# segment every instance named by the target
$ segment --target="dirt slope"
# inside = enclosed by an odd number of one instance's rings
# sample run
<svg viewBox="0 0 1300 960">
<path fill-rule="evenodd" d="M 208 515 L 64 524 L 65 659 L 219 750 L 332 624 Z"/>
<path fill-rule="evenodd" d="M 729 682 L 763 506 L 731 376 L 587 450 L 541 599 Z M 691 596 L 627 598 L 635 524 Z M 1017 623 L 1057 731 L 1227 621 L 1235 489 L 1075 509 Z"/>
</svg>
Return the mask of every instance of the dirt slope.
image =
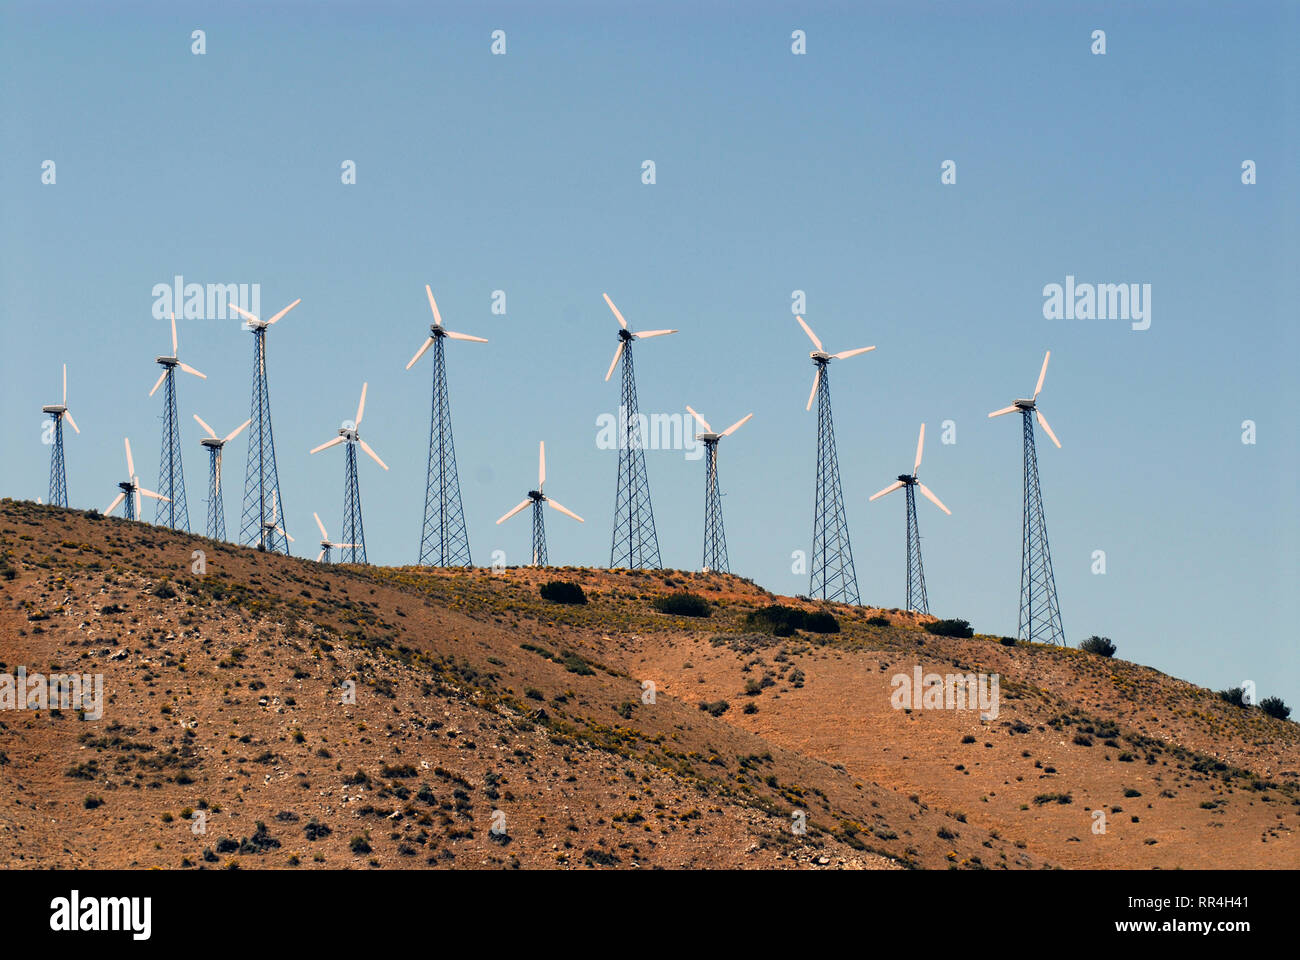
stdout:
<svg viewBox="0 0 1300 960">
<path fill-rule="evenodd" d="M 458 867 L 967 868 L 1296 866 L 1300 811 L 1300 728 L 1225 704 L 1211 693 L 1142 667 L 1070 651 L 933 637 L 912 616 L 886 612 L 889 627 L 866 623 L 879 610 L 832 606 L 843 632 L 775 637 L 745 628 L 746 613 L 778 599 L 740 578 L 670 572 L 429 570 L 327 567 L 114 519 L 5 500 L 0 508 L 0 671 L 102 673 L 105 712 L 99 721 L 51 710 L 0 711 L 0 864 L 23 867 Z M 927 671 L 997 671 L 1001 679 L 1000 716 L 984 722 L 973 712 L 892 709 L 890 678 L 919 664 Z M 658 614 L 652 598 L 684 587 L 711 600 L 713 614 L 699 619 Z M 551 578 L 581 582 L 591 602 L 564 607 L 540 599 L 537 584 Z M 1106 833 L 1093 833 L 1095 809 L 1106 812 Z M 802 813 L 806 835 L 791 829 Z"/>
</svg>

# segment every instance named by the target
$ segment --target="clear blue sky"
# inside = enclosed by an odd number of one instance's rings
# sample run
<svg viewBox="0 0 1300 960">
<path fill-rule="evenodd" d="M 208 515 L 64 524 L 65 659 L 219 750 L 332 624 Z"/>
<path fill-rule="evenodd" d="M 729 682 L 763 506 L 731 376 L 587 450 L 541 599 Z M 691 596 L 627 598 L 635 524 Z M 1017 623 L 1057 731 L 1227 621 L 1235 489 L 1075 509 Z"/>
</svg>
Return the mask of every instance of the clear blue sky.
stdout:
<svg viewBox="0 0 1300 960">
<path fill-rule="evenodd" d="M 756 414 L 720 451 L 732 569 L 782 593 L 806 592 L 807 576 L 790 573 L 792 551 L 810 548 L 816 415 L 803 411 L 813 370 L 790 308 L 792 290 L 807 291 L 806 317 L 832 350 L 875 344 L 876 352 L 831 366 L 841 467 L 863 602 L 904 604 L 904 499 L 865 500 L 909 467 L 919 422 L 930 424 L 923 477 L 954 513 L 918 504 L 932 609 L 995 633 L 1015 633 L 1019 589 L 1021 469 L 1018 423 L 985 415 L 1032 390 L 1044 349 L 1054 352 L 1041 404 L 1065 448 L 1039 441 L 1041 475 L 1065 629 L 1070 642 L 1105 633 L 1126 657 L 1219 689 L 1249 679 L 1300 709 L 1296 408 L 1297 107 L 1296 4 L 545 4 L 128 4 L 110 16 L 94 5 L 7 3 L 0 11 L 0 395 L 5 411 L 0 493 L 43 498 L 49 469 L 39 406 L 56 400 L 62 361 L 81 434 L 66 441 L 72 503 L 102 510 L 124 473 L 121 437 L 131 436 L 143 484 L 157 482 L 160 396 L 147 397 L 169 334 L 150 314 L 156 282 L 260 282 L 263 314 L 304 301 L 269 334 L 271 393 L 286 511 L 297 554 L 315 556 L 315 509 L 339 535 L 344 468 L 340 450 L 306 455 L 354 411 L 362 380 L 371 383 L 363 434 L 393 470 L 360 463 L 369 559 L 389 565 L 416 561 L 423 501 L 431 371 L 402 369 L 428 331 L 423 284 L 432 283 L 448 326 L 492 341 L 448 346 L 449 374 L 464 500 L 475 562 L 527 560 L 528 517 L 493 525 L 534 483 L 537 440 L 548 441 L 548 490 L 588 522 L 547 514 L 553 563 L 607 564 L 617 454 L 596 448 L 596 416 L 617 406 L 617 382 L 603 383 L 617 328 L 600 295 L 607 290 L 635 328 L 678 327 L 682 333 L 637 347 L 642 410 L 678 413 L 688 402 L 719 426 Z M 206 460 L 192 412 L 225 433 L 248 416 L 252 338 L 233 321 L 181 323 L 182 356 L 210 377 L 179 379 L 191 524 L 203 528 Z M 648 455 L 664 564 L 691 569 L 700 563 L 704 463 L 671 451 Z M 1082 281 L 1151 283 L 1152 327 L 1139 333 L 1117 320 L 1044 320 L 1042 288 L 1070 274 Z M 237 529 L 246 446 L 242 436 L 227 454 L 227 524 Z M 507 31 L 507 55 L 489 54 L 492 30 Z M 1107 31 L 1107 55 L 1090 54 L 1091 31 Z M 791 55 L 792 30 L 807 31 L 807 55 Z M 942 161 L 957 162 L 957 185 L 940 185 Z M 507 292 L 507 316 L 489 312 L 494 289 Z M 191 54 L 191 30 L 206 30 L 206 55 Z M 356 161 L 357 185 L 340 184 L 342 161 Z M 957 444 L 937 442 L 945 419 L 956 421 Z M 1257 421 L 1258 443 L 1241 443 L 1242 420 Z M 41 184 L 42 161 L 57 162 L 57 184 Z M 1241 185 L 1245 159 L 1257 163 L 1258 184 Z M 1096 549 L 1107 551 L 1107 574 L 1090 573 Z M 645 159 L 657 163 L 657 184 L 640 182 Z"/>
</svg>

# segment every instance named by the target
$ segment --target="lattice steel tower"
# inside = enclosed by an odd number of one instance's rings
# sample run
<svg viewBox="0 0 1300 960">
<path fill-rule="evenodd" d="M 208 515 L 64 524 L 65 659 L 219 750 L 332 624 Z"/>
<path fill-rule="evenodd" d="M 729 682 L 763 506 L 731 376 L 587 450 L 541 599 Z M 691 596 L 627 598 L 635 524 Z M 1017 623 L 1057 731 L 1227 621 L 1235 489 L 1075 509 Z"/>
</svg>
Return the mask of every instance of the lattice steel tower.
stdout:
<svg viewBox="0 0 1300 960">
<path fill-rule="evenodd" d="M 356 459 L 355 444 L 349 442 L 345 448 L 345 483 L 343 509 L 343 541 L 352 545 L 341 550 L 341 563 L 367 563 Z"/>
<path fill-rule="evenodd" d="M 714 432 L 706 420 L 688 405 L 687 409 L 705 431 L 695 437 L 704 442 L 706 451 L 705 512 L 702 571 L 728 573 L 729 569 L 717 468 L 718 442 L 724 437 L 729 436 L 752 417 L 751 413 L 720 433 Z"/>
<path fill-rule="evenodd" d="M 1018 411 L 1022 414 L 1024 471 L 1021 592 L 1018 637 L 1023 640 L 1064 645 L 1065 641 L 1048 541 L 1036 456 L 1034 422 L 1035 418 L 1059 449 L 1060 443 L 1035 403 L 1043 385 L 1050 355 L 1047 351 L 1032 399 L 1017 399 L 1012 405 L 989 414 L 993 417 Z"/>
<path fill-rule="evenodd" d="M 301 302 L 299 298 L 265 322 L 234 304 L 229 305 L 246 318 L 245 327 L 254 335 L 253 382 L 250 409 L 250 435 L 240 527 L 239 542 L 245 545 L 254 545 L 264 550 L 289 554 L 289 538 L 283 526 L 275 522 L 282 509 L 272 427 L 266 360 L 266 330 Z"/>
<path fill-rule="evenodd" d="M 420 566 L 471 566 L 471 556 L 459 485 L 445 368 L 444 339 L 486 343 L 487 339 L 445 330 L 430 286 L 426 285 L 426 292 L 435 321 L 430 327 L 430 335 L 405 368 L 409 370 L 430 347 L 434 347 L 431 418 L 424 513 L 419 556 Z"/>
<path fill-rule="evenodd" d="M 928 600 L 921 554 L 921 545 L 916 512 L 915 493 L 917 489 L 948 515 L 952 513 L 917 477 L 922 459 L 925 433 L 925 423 L 920 428 L 913 471 L 909 474 L 899 475 L 894 483 L 868 498 L 873 501 L 901 488 L 906 490 L 907 531 L 906 560 L 907 609 L 929 614 Z"/>
<path fill-rule="evenodd" d="M 151 398 L 160 386 L 164 386 L 164 405 L 162 438 L 159 471 L 159 493 L 166 499 L 157 501 L 155 511 L 155 523 L 166 527 L 188 531 L 189 522 L 184 480 L 177 406 L 175 376 L 177 368 L 206 380 L 206 375 L 178 359 L 178 344 L 175 315 L 171 313 L 172 355 L 156 357 L 155 362 L 164 368 L 149 394 Z"/>
<path fill-rule="evenodd" d="M 607 294 L 602 295 L 620 324 L 618 346 L 605 379 L 607 383 L 622 358 L 622 385 L 619 412 L 619 458 L 610 567 L 626 566 L 630 569 L 659 569 L 661 562 L 647 476 L 631 346 L 634 341 L 673 333 L 677 330 L 631 331 L 622 315 Z"/>
<path fill-rule="evenodd" d="M 828 374 L 830 360 L 846 358 L 874 350 L 874 346 L 829 354 L 803 318 L 796 316 L 797 320 L 816 348 L 809 355 L 816 368 L 815 378 L 806 408 L 810 410 L 815 397 L 818 403 L 818 430 L 813 539 L 810 580 L 810 596 L 830 601 L 856 604 L 860 602 L 850 542 L 835 442 Z"/>
<path fill-rule="evenodd" d="M 357 468 L 356 450 L 358 446 L 387 472 L 388 467 L 359 435 L 359 430 L 364 414 L 368 384 L 364 382 L 355 418 L 351 421 L 345 421 L 334 438 L 312 449 L 309 453 L 313 454 L 340 444 L 345 444 L 345 486 L 344 490 L 342 543 L 337 544 L 342 553 L 341 563 L 367 563 Z"/>
<path fill-rule="evenodd" d="M 52 446 L 48 498 L 48 504 L 52 506 L 68 507 L 62 423 L 65 418 L 78 434 L 80 432 L 67 406 L 67 381 L 66 364 L 63 364 L 63 398 L 62 403 L 42 406 L 43 412 L 49 414 L 52 420 Z"/>
</svg>

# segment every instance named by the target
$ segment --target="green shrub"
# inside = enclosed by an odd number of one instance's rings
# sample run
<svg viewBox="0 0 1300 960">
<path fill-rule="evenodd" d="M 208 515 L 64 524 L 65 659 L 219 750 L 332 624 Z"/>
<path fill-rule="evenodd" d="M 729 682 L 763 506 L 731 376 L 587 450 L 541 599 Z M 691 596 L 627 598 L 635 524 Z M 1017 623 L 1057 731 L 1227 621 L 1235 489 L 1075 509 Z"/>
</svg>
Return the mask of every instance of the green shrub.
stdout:
<svg viewBox="0 0 1300 960">
<path fill-rule="evenodd" d="M 558 581 L 550 581 L 541 585 L 539 592 L 542 598 L 552 602 L 564 604 L 587 604 L 587 599 L 583 590 L 579 584 L 570 582 Z"/>
<path fill-rule="evenodd" d="M 1260 708 L 1268 715 L 1275 718 L 1283 720 L 1287 720 L 1290 716 L 1291 710 L 1279 697 L 1273 696 L 1263 699 L 1260 703 Z"/>
<path fill-rule="evenodd" d="M 694 617 L 709 617 L 712 611 L 708 602 L 701 596 L 687 592 L 678 592 L 656 597 L 653 602 L 655 609 L 662 613 L 676 615 Z"/>
<path fill-rule="evenodd" d="M 833 615 L 825 611 L 816 611 L 804 615 L 804 624 L 803 628 L 811 632 L 825 634 L 838 633 L 840 629 L 839 623 Z"/>
<path fill-rule="evenodd" d="M 1002 636 L 999 639 L 1000 644 L 1006 646 L 1015 646 L 1018 641 L 1015 637 Z"/>
<path fill-rule="evenodd" d="M 1109 658 L 1114 656 L 1118 647 L 1108 638 L 1094 635 L 1080 643 L 1079 648 L 1084 651 Z"/>
<path fill-rule="evenodd" d="M 745 620 L 746 627 L 780 636 L 791 636 L 802 625 L 803 619 L 801 611 L 779 604 L 773 604 L 748 613 Z"/>
<path fill-rule="evenodd" d="M 791 636 L 795 631 L 800 629 L 818 633 L 837 633 L 840 629 L 838 622 L 833 615 L 825 611 L 815 611 L 810 613 L 778 604 L 773 604 L 748 613 L 745 621 L 747 628 L 781 637 Z"/>
<path fill-rule="evenodd" d="M 719 717 L 729 709 L 729 703 L 724 700 L 712 702 L 700 702 L 699 709 L 706 712 L 715 717 Z"/>
<path fill-rule="evenodd" d="M 1235 687 L 1218 692 L 1219 697 L 1225 701 L 1236 706 L 1241 707 L 1249 706 L 1245 699 L 1245 688 Z"/>
<path fill-rule="evenodd" d="M 865 621 L 866 625 L 877 627 L 886 627 L 890 625 L 890 621 L 886 617 L 879 615 L 874 615 Z"/>
<path fill-rule="evenodd" d="M 960 619 L 947 619 L 925 624 L 924 629 L 931 634 L 941 636 L 963 638 L 971 638 L 974 632 L 968 621 Z"/>
</svg>

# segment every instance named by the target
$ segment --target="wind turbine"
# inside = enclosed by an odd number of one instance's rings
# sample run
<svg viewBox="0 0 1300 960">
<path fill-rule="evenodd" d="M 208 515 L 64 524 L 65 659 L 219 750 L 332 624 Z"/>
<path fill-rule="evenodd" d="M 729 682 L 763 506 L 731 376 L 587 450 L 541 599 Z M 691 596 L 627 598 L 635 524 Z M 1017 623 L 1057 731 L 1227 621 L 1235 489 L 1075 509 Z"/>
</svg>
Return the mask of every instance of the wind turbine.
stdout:
<svg viewBox="0 0 1300 960">
<path fill-rule="evenodd" d="M 828 372 L 831 360 L 845 359 L 874 350 L 874 346 L 848 350 L 833 354 L 828 353 L 820 340 L 801 316 L 795 317 L 815 348 L 809 355 L 816 370 L 806 409 L 810 411 L 814 397 L 818 400 L 818 431 L 812 564 L 810 579 L 810 596 L 855 604 L 860 602 L 849 536 L 835 443 Z"/>
<path fill-rule="evenodd" d="M 335 548 L 339 549 L 358 546 L 354 544 L 336 543 L 329 540 L 328 535 L 322 521 L 317 513 L 313 512 L 313 516 L 321 532 L 321 538 L 320 545 L 322 549 L 315 561 L 319 563 L 323 561 L 326 563 L 332 562 L 331 557 L 331 550 Z"/>
<path fill-rule="evenodd" d="M 367 563 L 355 447 L 359 445 L 369 456 L 385 470 L 390 469 L 358 434 L 364 412 L 368 383 L 364 383 L 354 421 L 345 421 L 338 431 L 338 436 L 312 449 L 309 453 L 313 454 L 342 443 L 346 443 L 344 513 L 343 518 L 344 558 L 342 562 Z"/>
<path fill-rule="evenodd" d="M 67 406 L 67 379 L 66 364 L 63 364 L 63 398 L 61 403 L 43 406 L 43 412 L 52 416 L 53 436 L 48 497 L 49 505 L 67 507 L 66 471 L 65 466 L 62 424 L 64 419 L 79 434 L 80 432 Z"/>
<path fill-rule="evenodd" d="M 632 332 L 623 316 L 607 294 L 602 295 L 619 323 L 619 343 L 605 378 L 607 383 L 622 358 L 622 384 L 620 410 L 621 428 L 614 528 L 611 549 L 610 568 L 625 564 L 631 569 L 659 568 L 661 563 L 646 471 L 632 352 L 632 342 L 679 332 L 673 329 Z"/>
<path fill-rule="evenodd" d="M 207 376 L 178 358 L 178 340 L 174 311 L 171 315 L 172 354 L 158 357 L 154 361 L 164 368 L 149 394 L 150 398 L 165 383 L 163 428 L 159 472 L 159 484 L 164 499 L 157 504 L 154 521 L 173 529 L 188 530 L 188 514 L 182 464 L 176 393 L 175 376 L 176 368 L 205 380 Z"/>
<path fill-rule="evenodd" d="M 434 347 L 433 370 L 433 392 L 425 503 L 419 564 L 435 566 L 471 566 L 471 558 L 459 487 L 445 370 L 444 339 L 486 343 L 487 339 L 445 330 L 430 285 L 425 287 L 434 320 L 428 337 L 405 367 L 410 370 L 430 347 Z"/>
<path fill-rule="evenodd" d="M 706 447 L 706 476 L 704 542 L 702 568 L 704 572 L 729 572 L 728 559 L 717 475 L 718 442 L 736 431 L 754 415 L 749 414 L 720 433 L 714 432 L 708 422 L 688 404 L 685 408 L 698 422 L 705 432 L 696 435 L 696 439 L 702 440 Z"/>
<path fill-rule="evenodd" d="M 525 508 L 531 505 L 533 526 L 532 543 L 532 566 L 548 566 L 544 519 L 541 505 L 546 504 L 562 513 L 580 522 L 585 522 L 582 518 L 543 493 L 546 476 L 544 442 L 539 442 L 539 464 L 538 485 L 536 490 L 530 490 L 527 497 L 516 506 L 495 522 L 499 525 Z"/>
<path fill-rule="evenodd" d="M 240 530 L 240 542 L 246 545 L 256 545 L 261 549 L 289 553 L 288 544 L 293 540 L 286 535 L 277 540 L 275 535 L 281 528 L 266 523 L 267 509 L 272 500 L 278 502 L 279 492 L 266 369 L 266 330 L 302 302 L 299 298 L 264 322 L 232 302 L 228 305 L 247 320 L 243 327 L 253 334 L 255 343 L 252 394 L 250 416 L 252 422 Z"/>
<path fill-rule="evenodd" d="M 252 422 L 250 418 L 225 437 L 219 438 L 213 429 L 195 413 L 192 417 L 208 435 L 199 442 L 209 451 L 209 485 L 206 536 L 211 539 L 222 540 L 226 539 L 226 531 L 221 481 L 223 452 L 224 445 L 232 440 Z"/>
<path fill-rule="evenodd" d="M 1060 448 L 1061 444 L 1037 405 L 1037 399 L 1042 389 L 1050 357 L 1050 349 L 1045 356 L 1033 396 L 1027 399 L 1017 399 L 1009 406 L 990 413 L 991 418 L 1018 411 L 1022 414 L 1024 470 L 1021 600 L 1018 635 L 1020 639 L 1066 645 L 1055 585 L 1038 473 L 1033 422 L 1035 418 L 1055 445 Z"/>
<path fill-rule="evenodd" d="M 909 474 L 899 475 L 895 482 L 869 498 L 871 502 L 901 488 L 906 488 L 907 530 L 907 609 L 929 614 L 929 609 L 921 553 L 920 537 L 916 514 L 915 490 L 919 489 L 922 494 L 947 514 L 952 515 L 950 511 L 925 484 L 919 482 L 917 476 L 922 459 L 926 424 L 922 423 L 919 434 L 913 471 Z"/>
<path fill-rule="evenodd" d="M 103 512 L 103 516 L 108 516 L 121 503 L 125 501 L 125 520 L 138 520 L 141 510 L 141 495 L 164 502 L 166 497 L 158 493 L 142 488 L 139 483 L 128 438 L 124 438 L 125 453 L 129 480 L 118 484 L 121 492 Z"/>
</svg>

